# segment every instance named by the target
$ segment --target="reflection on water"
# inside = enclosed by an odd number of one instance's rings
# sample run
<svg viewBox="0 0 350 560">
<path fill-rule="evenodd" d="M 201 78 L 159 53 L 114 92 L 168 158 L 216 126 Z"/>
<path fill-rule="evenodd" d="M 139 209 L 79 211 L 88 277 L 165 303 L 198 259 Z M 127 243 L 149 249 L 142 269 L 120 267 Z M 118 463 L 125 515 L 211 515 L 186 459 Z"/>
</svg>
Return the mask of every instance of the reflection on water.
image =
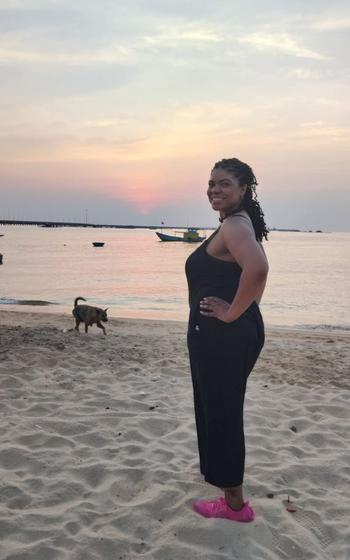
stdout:
<svg viewBox="0 0 350 560">
<path fill-rule="evenodd" d="M 188 311 L 186 279 L 184 273 L 184 264 L 187 257 L 198 245 L 160 242 L 152 230 L 93 229 L 18 227 L 1 227 L 0 252 L 4 254 L 4 265 L 0 267 L 1 289 L 1 298 L 16 300 L 33 300 L 57 303 L 40 309 L 52 312 L 70 311 L 75 297 L 84 296 L 91 305 L 109 306 L 109 315 L 113 316 L 186 320 Z M 346 303 L 350 289 L 349 233 L 305 233 L 271 232 L 269 241 L 264 245 L 269 259 L 270 273 L 267 287 L 261 304 L 261 308 L 266 324 L 290 325 L 336 325 L 350 327 L 350 319 Z M 105 247 L 92 247 L 92 241 L 105 241 Z"/>
</svg>

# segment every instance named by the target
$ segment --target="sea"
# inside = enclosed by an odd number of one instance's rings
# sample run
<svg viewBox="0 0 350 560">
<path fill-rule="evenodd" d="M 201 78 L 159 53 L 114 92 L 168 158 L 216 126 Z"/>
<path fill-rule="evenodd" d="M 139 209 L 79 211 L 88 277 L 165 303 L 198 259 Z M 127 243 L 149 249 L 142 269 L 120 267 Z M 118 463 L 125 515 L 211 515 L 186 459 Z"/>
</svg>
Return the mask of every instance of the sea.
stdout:
<svg viewBox="0 0 350 560">
<path fill-rule="evenodd" d="M 59 313 L 70 313 L 76 296 L 86 297 L 87 303 L 107 308 L 110 317 L 187 321 L 188 313 L 187 283 L 184 271 L 185 260 L 198 244 L 179 242 L 171 243 L 161 242 L 153 229 L 130 229 L 58 227 L 46 228 L 35 226 L 0 226 L 0 252 L 3 256 L 3 263 L 0 267 L 0 309 L 9 309 Z M 350 329 L 350 232 L 292 232 L 272 231 L 264 245 L 270 267 L 268 282 L 260 307 L 266 325 L 310 329 Z M 93 241 L 105 242 L 103 247 L 93 247 Z M 213 230 L 200 230 L 201 234 L 209 236 Z"/>
</svg>

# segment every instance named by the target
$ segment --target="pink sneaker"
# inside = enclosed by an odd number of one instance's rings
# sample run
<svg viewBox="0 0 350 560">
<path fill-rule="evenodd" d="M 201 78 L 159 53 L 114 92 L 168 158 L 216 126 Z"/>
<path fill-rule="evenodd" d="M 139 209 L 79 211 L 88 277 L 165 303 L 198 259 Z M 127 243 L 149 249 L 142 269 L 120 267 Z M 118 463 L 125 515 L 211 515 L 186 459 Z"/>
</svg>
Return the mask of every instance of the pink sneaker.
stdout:
<svg viewBox="0 0 350 560">
<path fill-rule="evenodd" d="M 220 518 L 227 519 L 239 522 L 250 522 L 254 520 L 255 516 L 253 509 L 250 507 L 249 502 L 245 502 L 240 510 L 234 510 L 230 508 L 223 496 L 214 500 L 199 500 L 193 503 L 193 509 L 201 515 L 207 518 Z"/>
</svg>

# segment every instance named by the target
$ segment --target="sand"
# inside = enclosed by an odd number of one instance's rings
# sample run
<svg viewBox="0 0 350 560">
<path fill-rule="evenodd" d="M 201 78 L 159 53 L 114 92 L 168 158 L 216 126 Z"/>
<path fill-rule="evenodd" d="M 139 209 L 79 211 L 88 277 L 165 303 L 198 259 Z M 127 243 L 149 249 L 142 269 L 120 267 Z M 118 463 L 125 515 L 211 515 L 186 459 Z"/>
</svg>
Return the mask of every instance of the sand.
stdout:
<svg viewBox="0 0 350 560">
<path fill-rule="evenodd" d="M 204 483 L 199 473 L 190 376 L 186 346 L 186 324 L 179 322 L 115 319 L 108 323 L 106 337 L 94 326 L 88 334 L 71 331 L 73 320 L 70 316 L 0 311 L 0 560 L 151 560 L 273 560 L 282 559 L 348 560 L 350 556 L 349 515 L 350 511 L 349 392 L 350 336 L 345 332 L 320 332 L 267 329 L 266 345 L 248 384 L 245 418 L 247 446 L 246 494 L 256 511 L 256 520 L 249 525 L 222 520 L 204 519 L 192 511 L 192 500 L 218 495 L 216 489 Z M 287 512 L 285 501 L 289 494 L 296 512 Z"/>
</svg>

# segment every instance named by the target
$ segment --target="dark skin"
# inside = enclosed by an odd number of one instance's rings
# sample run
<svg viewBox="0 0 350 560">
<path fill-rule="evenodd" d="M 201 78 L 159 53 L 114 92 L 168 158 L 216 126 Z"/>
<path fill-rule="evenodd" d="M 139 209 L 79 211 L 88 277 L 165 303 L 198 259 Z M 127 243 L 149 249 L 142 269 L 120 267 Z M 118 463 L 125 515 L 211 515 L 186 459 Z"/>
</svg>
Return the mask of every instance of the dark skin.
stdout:
<svg viewBox="0 0 350 560">
<path fill-rule="evenodd" d="M 260 303 L 265 287 L 268 273 L 268 263 L 262 245 L 256 241 L 253 225 L 246 211 L 242 210 L 234 217 L 227 217 L 223 222 L 218 232 L 206 249 L 211 256 L 230 262 L 237 262 L 242 270 L 239 285 L 234 299 L 231 303 L 214 296 L 209 296 L 202 299 L 200 303 L 200 314 L 210 317 L 214 317 L 227 323 L 234 322 L 250 306 L 253 301 Z M 220 217 L 225 218 L 226 213 L 239 207 L 248 185 L 240 185 L 238 179 L 230 172 L 221 168 L 212 170 L 208 185 L 207 195 L 212 208 L 220 213 Z M 226 501 L 232 508 L 237 510 L 241 509 L 244 503 L 242 485 L 223 489 Z"/>
</svg>

